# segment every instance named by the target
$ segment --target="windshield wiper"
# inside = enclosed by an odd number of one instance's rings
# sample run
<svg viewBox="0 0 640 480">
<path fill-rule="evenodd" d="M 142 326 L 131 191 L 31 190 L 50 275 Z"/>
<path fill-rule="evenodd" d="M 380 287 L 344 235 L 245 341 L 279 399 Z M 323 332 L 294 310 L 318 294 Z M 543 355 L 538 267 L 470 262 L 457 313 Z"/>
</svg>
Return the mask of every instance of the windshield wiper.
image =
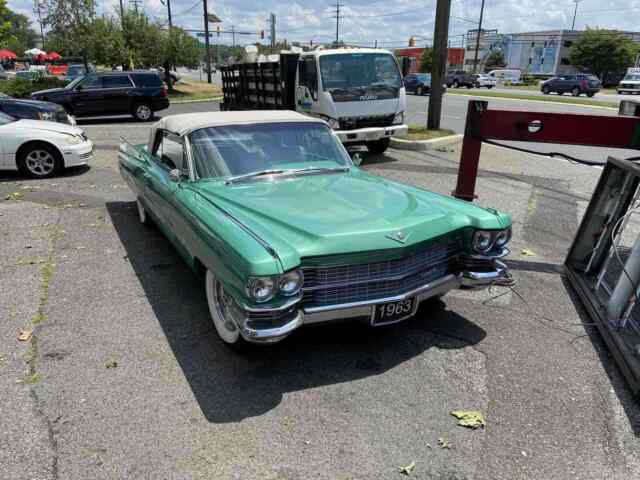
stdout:
<svg viewBox="0 0 640 480">
<path fill-rule="evenodd" d="M 270 169 L 266 170 L 263 170 L 235 176 L 228 178 L 225 182 L 225 186 L 236 182 L 261 176 L 270 175 L 277 175 L 282 174 L 289 171 L 288 170 L 278 169 Z"/>
<path fill-rule="evenodd" d="M 285 175 L 300 175 L 320 173 L 326 173 L 347 172 L 351 169 L 347 165 L 342 167 L 310 167 L 297 169 L 287 170 Z"/>
</svg>

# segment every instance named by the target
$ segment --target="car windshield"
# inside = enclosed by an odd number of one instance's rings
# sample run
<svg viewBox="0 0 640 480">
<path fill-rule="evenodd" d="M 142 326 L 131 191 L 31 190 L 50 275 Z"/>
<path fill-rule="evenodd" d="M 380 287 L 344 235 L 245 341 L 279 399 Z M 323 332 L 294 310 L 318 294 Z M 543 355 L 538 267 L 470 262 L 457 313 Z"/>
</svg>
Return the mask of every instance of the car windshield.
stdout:
<svg viewBox="0 0 640 480">
<path fill-rule="evenodd" d="M 9 123 L 15 122 L 17 120 L 16 118 L 2 112 L 0 112 L 0 126 L 5 125 Z"/>
<path fill-rule="evenodd" d="M 387 53 L 346 53 L 320 56 L 320 67 L 323 87 L 325 91 L 342 90 L 366 90 L 372 88 L 380 87 L 398 91 L 402 85 L 401 77 L 394 57 Z"/>
<path fill-rule="evenodd" d="M 346 168 L 352 165 L 350 158 L 340 143 L 327 126 L 317 123 L 291 123 L 287 122 L 244 125 L 231 125 L 205 128 L 193 132 L 189 137 L 197 173 L 200 178 L 225 178 L 271 170 L 279 170 L 316 169 Z"/>
<path fill-rule="evenodd" d="M 632 74 L 630 75 L 626 75 L 624 78 L 624 80 L 631 81 L 640 81 L 640 74 Z"/>
</svg>

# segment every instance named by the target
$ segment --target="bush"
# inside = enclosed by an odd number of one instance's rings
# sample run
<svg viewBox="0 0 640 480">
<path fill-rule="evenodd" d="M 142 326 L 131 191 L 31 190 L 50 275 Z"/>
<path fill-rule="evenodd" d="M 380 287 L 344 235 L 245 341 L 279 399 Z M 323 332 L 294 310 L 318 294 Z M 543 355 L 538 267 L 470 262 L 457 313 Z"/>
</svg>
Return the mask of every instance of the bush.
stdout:
<svg viewBox="0 0 640 480">
<path fill-rule="evenodd" d="M 17 78 L 1 82 L 0 83 L 0 92 L 16 98 L 30 98 L 31 93 L 40 90 L 63 87 L 68 83 L 55 77 L 43 77 L 32 80 Z"/>
</svg>

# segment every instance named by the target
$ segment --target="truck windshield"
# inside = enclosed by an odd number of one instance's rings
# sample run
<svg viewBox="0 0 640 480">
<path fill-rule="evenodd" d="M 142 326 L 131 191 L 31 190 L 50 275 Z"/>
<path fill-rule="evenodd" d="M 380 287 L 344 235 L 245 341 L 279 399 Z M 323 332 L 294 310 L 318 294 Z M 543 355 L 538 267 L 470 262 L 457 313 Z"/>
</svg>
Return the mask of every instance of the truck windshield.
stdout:
<svg viewBox="0 0 640 480">
<path fill-rule="evenodd" d="M 347 153 L 328 127 L 319 123 L 297 122 L 280 122 L 248 125 L 230 125 L 204 128 L 193 132 L 189 137 L 196 169 L 199 178 L 225 178 L 268 170 L 291 170 L 308 168 L 329 169 L 340 167 L 350 167 L 352 163 Z"/>
<path fill-rule="evenodd" d="M 640 81 L 640 74 L 633 74 L 631 75 L 626 75 L 624 78 L 624 80 L 631 81 Z"/>
<path fill-rule="evenodd" d="M 346 53 L 342 54 L 330 54 L 320 56 L 320 66 L 323 89 L 331 93 L 336 101 L 336 96 L 350 96 L 365 97 L 361 100 L 367 100 L 389 98 L 396 98 L 402 83 L 400 74 L 394 57 L 387 53 Z"/>
</svg>

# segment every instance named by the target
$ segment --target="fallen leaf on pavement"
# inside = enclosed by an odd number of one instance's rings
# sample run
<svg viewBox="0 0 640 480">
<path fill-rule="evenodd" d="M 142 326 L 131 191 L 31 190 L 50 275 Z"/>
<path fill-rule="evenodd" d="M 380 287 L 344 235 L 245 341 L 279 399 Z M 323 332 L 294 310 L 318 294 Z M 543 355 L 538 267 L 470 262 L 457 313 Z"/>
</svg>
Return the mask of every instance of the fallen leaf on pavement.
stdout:
<svg viewBox="0 0 640 480">
<path fill-rule="evenodd" d="M 24 342 L 29 341 L 32 335 L 33 331 L 32 329 L 24 329 L 26 330 L 21 330 L 18 336 L 18 340 Z"/>
<path fill-rule="evenodd" d="M 525 248 L 521 250 L 521 255 L 526 256 L 536 256 L 536 255 L 532 250 Z"/>
<path fill-rule="evenodd" d="M 21 192 L 15 192 L 8 194 L 5 198 L 5 200 L 19 200 L 23 198 L 24 196 L 25 195 Z"/>
<path fill-rule="evenodd" d="M 452 445 L 452 444 L 444 439 L 445 438 L 440 437 L 438 440 L 438 445 L 443 449 L 451 449 Z"/>
<path fill-rule="evenodd" d="M 415 468 L 415 462 L 411 462 L 409 465 L 402 467 L 398 467 L 400 473 L 409 476 Z"/>
<path fill-rule="evenodd" d="M 116 368 L 118 367 L 118 365 L 117 361 L 113 360 L 112 360 L 105 362 L 105 366 L 107 369 Z"/>
<path fill-rule="evenodd" d="M 450 412 L 450 414 L 458 419 L 458 425 L 474 429 L 485 426 L 485 420 L 484 416 L 481 412 L 477 411 L 470 411 L 458 410 Z"/>
</svg>

